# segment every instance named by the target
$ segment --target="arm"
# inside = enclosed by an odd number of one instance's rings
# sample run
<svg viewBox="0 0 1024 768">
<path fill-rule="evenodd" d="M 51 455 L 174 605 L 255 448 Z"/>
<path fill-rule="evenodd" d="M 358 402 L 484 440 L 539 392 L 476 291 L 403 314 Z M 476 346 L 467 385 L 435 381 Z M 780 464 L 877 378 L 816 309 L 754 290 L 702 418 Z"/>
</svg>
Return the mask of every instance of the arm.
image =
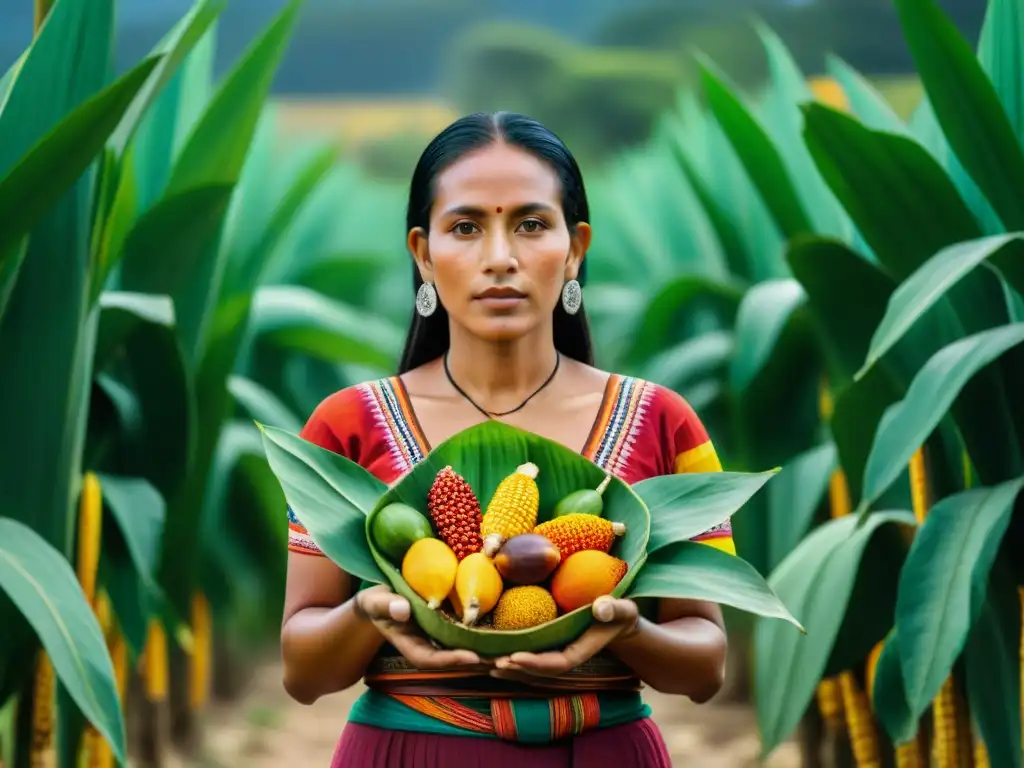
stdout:
<svg viewBox="0 0 1024 768">
<path fill-rule="evenodd" d="M 281 639 L 284 670 L 284 686 L 289 695 L 300 703 L 311 704 L 322 696 L 346 689 L 360 680 L 373 657 L 385 640 L 376 626 L 356 608 L 352 578 L 326 557 L 290 552 Z"/>
<path fill-rule="evenodd" d="M 625 631 L 609 644 L 608 648 L 624 663 L 633 669 L 644 682 L 659 692 L 686 696 L 698 703 L 703 703 L 717 694 L 724 682 L 727 641 L 721 610 L 717 604 L 704 601 L 684 600 L 660 600 L 658 622 L 640 618 L 632 631 Z"/>
</svg>

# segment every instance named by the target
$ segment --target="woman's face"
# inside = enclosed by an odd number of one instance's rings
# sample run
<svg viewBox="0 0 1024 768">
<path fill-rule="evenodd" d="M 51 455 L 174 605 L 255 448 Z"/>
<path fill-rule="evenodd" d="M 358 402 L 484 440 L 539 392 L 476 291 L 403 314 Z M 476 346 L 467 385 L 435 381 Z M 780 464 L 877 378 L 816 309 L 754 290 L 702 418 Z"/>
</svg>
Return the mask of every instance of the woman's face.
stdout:
<svg viewBox="0 0 1024 768">
<path fill-rule="evenodd" d="M 500 142 L 464 155 L 436 178 L 429 235 L 418 229 L 409 234 L 409 245 L 424 281 L 433 283 L 451 320 L 478 338 L 496 342 L 516 340 L 550 324 L 565 281 L 576 277 L 590 240 L 590 226 L 581 222 L 571 234 L 561 208 L 561 182 L 553 169 L 526 151 Z"/>
</svg>

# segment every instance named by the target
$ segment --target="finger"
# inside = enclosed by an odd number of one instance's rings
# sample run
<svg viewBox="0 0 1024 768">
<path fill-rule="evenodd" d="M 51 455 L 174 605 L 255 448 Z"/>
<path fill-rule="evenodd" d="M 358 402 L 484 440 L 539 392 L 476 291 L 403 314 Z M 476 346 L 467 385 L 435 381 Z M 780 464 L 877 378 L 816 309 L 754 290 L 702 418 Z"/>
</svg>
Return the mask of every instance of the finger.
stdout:
<svg viewBox="0 0 1024 768">
<path fill-rule="evenodd" d="M 387 590 L 375 591 L 367 590 L 359 595 L 359 606 L 366 617 L 372 620 L 390 620 L 398 622 L 407 622 L 411 614 L 411 609 L 408 600 Z"/>
<path fill-rule="evenodd" d="M 610 596 L 603 596 L 596 599 L 592 605 L 592 612 L 595 619 L 603 623 L 635 623 L 639 617 L 639 612 L 635 602 L 627 599 L 616 599 Z"/>
<path fill-rule="evenodd" d="M 386 632 L 386 639 L 415 667 L 422 670 L 434 670 L 446 667 L 452 667 L 483 664 L 481 658 L 472 651 L 461 649 L 439 649 L 435 647 L 424 637 L 411 633 L 398 630 Z"/>
<path fill-rule="evenodd" d="M 552 652 L 536 654 L 523 652 L 513 654 L 509 659 L 497 665 L 499 669 L 504 670 L 548 677 L 564 674 L 575 666 L 565 654 L 560 652 Z"/>
</svg>

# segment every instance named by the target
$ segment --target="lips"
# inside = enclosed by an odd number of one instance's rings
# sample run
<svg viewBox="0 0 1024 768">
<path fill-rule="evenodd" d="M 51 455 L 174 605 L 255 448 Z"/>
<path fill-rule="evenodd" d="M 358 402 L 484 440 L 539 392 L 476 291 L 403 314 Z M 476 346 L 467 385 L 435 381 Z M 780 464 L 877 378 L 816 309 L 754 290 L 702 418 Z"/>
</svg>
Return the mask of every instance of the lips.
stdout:
<svg viewBox="0 0 1024 768">
<path fill-rule="evenodd" d="M 525 294 L 511 287 L 491 287 L 477 295 L 477 299 L 520 299 L 525 297 Z"/>
</svg>

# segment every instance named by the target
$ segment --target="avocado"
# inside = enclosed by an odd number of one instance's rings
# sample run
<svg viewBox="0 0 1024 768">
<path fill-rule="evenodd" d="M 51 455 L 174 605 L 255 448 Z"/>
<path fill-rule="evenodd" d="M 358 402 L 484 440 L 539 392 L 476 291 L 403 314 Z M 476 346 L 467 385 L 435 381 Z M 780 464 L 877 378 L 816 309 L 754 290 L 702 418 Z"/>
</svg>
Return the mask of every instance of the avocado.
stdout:
<svg viewBox="0 0 1024 768">
<path fill-rule="evenodd" d="M 603 515 L 603 494 L 611 480 L 612 475 L 608 474 L 596 489 L 584 489 L 573 492 L 562 498 L 556 505 L 551 516 L 555 518 L 575 513 L 599 516 Z"/>
<path fill-rule="evenodd" d="M 371 526 L 372 533 L 375 544 L 393 562 L 400 563 L 411 545 L 420 539 L 435 537 L 428 518 L 414 508 L 402 503 L 393 503 L 381 509 L 375 517 Z"/>
</svg>

